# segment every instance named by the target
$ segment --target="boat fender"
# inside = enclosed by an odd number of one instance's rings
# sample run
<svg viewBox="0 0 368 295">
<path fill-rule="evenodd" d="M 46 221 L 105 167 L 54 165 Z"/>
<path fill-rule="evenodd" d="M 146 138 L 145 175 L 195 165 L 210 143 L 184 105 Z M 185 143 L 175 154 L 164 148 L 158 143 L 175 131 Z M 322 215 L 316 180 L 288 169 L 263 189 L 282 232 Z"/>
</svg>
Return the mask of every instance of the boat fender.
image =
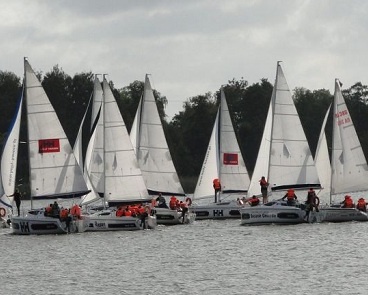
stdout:
<svg viewBox="0 0 368 295">
<path fill-rule="evenodd" d="M 318 207 L 320 203 L 320 199 L 316 196 L 315 197 L 314 204 L 317 208 Z"/>
<path fill-rule="evenodd" d="M 0 217 L 5 217 L 6 213 L 6 210 L 5 209 L 1 207 L 0 210 Z"/>
<path fill-rule="evenodd" d="M 185 200 L 185 202 L 189 205 L 187 206 L 191 206 L 192 202 L 191 198 L 189 197 L 188 196 Z"/>
</svg>

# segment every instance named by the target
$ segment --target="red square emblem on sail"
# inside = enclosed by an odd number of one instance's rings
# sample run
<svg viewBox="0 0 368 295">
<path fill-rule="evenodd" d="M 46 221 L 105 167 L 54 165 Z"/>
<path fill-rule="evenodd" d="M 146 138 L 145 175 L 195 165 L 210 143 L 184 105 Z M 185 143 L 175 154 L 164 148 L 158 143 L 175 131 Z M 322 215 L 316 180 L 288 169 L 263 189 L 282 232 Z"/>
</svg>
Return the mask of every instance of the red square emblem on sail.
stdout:
<svg viewBox="0 0 368 295">
<path fill-rule="evenodd" d="M 236 154 L 224 153 L 223 160 L 223 164 L 226 165 L 238 165 L 238 154 Z"/>
<path fill-rule="evenodd" d="M 59 139 L 45 139 L 43 140 L 39 140 L 39 153 L 49 153 L 60 152 L 60 144 Z"/>
</svg>

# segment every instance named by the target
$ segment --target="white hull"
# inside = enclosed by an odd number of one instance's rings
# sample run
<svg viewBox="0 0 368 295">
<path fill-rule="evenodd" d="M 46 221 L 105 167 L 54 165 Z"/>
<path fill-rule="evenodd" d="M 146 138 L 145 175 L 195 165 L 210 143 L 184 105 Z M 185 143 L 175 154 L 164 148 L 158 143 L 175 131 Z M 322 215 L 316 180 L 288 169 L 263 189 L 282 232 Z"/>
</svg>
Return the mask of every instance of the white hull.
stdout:
<svg viewBox="0 0 368 295">
<path fill-rule="evenodd" d="M 104 210 L 104 211 L 97 212 L 87 216 L 88 222 L 86 231 L 130 231 L 148 229 L 148 228 L 153 229 L 155 228 L 157 224 L 155 216 L 148 216 L 143 223 L 140 217 L 125 217 L 127 216 L 117 217 L 116 215 L 116 211 L 108 211 Z"/>
<path fill-rule="evenodd" d="M 29 235 L 34 234 L 38 235 L 51 234 L 64 234 L 68 233 L 66 222 L 61 222 L 59 218 L 49 217 L 44 216 L 44 210 L 31 210 L 27 215 L 23 216 L 11 217 L 11 224 L 13 234 L 25 235 Z M 83 220 L 72 220 L 70 223 L 69 233 L 74 233 L 81 232 L 85 231 L 86 225 L 86 220 L 82 219 Z"/>
<path fill-rule="evenodd" d="M 186 213 L 184 217 L 184 222 L 182 216 L 182 212 L 165 208 L 154 207 L 153 209 L 152 207 L 151 213 L 155 215 L 157 219 L 157 224 L 168 225 L 185 224 L 189 224 L 193 222 L 195 220 L 196 216 L 192 211 L 191 213 L 191 209 Z"/>
<path fill-rule="evenodd" d="M 215 203 L 203 205 L 191 205 L 191 211 L 196 214 L 196 220 L 215 219 L 226 219 L 235 218 L 240 219 L 240 209 L 244 207 L 239 205 L 235 202 L 223 202 L 219 203 Z"/>
<path fill-rule="evenodd" d="M 304 217 L 306 216 L 306 212 L 300 208 L 289 206 L 283 206 L 279 205 L 273 206 L 269 206 L 259 205 L 261 206 L 249 207 L 244 207 L 241 211 L 241 225 L 250 225 L 273 224 L 297 224 L 305 222 Z"/>
<path fill-rule="evenodd" d="M 340 222 L 359 221 L 368 221 L 368 217 L 367 213 L 357 210 L 359 209 L 351 208 L 327 207 L 324 207 L 326 208 L 320 208 L 320 212 L 324 215 L 324 221 L 327 222 Z"/>
</svg>

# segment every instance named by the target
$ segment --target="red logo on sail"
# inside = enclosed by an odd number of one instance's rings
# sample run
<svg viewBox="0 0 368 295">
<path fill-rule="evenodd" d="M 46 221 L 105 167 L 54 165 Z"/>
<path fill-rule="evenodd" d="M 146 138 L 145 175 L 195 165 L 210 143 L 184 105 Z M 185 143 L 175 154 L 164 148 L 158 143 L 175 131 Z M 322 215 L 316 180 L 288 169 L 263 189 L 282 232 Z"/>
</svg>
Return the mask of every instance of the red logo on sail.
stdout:
<svg viewBox="0 0 368 295">
<path fill-rule="evenodd" d="M 60 144 L 59 139 L 45 139 L 43 140 L 39 140 L 39 153 L 49 153 L 60 152 Z"/>
<path fill-rule="evenodd" d="M 223 164 L 226 165 L 238 165 L 238 154 L 230 153 L 224 153 L 223 160 Z"/>
</svg>

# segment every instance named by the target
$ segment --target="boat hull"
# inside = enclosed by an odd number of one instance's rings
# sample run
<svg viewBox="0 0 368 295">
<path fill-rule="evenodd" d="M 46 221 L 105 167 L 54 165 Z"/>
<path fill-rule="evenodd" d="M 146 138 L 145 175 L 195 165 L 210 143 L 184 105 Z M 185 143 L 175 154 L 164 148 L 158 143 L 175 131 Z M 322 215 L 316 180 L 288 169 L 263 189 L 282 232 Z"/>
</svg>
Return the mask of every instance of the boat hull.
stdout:
<svg viewBox="0 0 368 295">
<path fill-rule="evenodd" d="M 181 211 L 173 210 L 166 208 L 153 207 L 150 213 L 155 215 L 157 220 L 157 224 L 167 225 L 188 224 L 192 223 L 196 218 L 196 215 L 190 210 L 186 213 L 183 220 Z"/>
<path fill-rule="evenodd" d="M 100 211 L 87 216 L 88 222 L 87 226 L 86 231 L 131 231 L 147 229 L 154 229 L 157 224 L 155 216 L 148 216 L 143 223 L 140 217 L 135 217 L 127 216 L 117 217 L 116 212 Z"/>
<path fill-rule="evenodd" d="M 217 219 L 241 219 L 240 209 L 243 207 L 232 202 L 225 202 L 223 203 L 216 203 L 205 205 L 191 205 L 191 211 L 196 214 L 196 220 Z"/>
<path fill-rule="evenodd" d="M 22 235 L 29 235 L 36 234 L 34 235 L 57 234 L 62 234 L 82 232 L 86 229 L 86 219 L 77 220 L 73 220 L 70 222 L 69 231 L 65 221 L 60 221 L 60 218 L 48 217 L 44 216 L 44 211 L 40 210 L 34 210 L 23 216 L 15 216 L 11 217 L 11 226 L 13 234 Z"/>
<path fill-rule="evenodd" d="M 306 212 L 299 207 L 279 205 L 270 206 L 264 205 L 249 207 L 245 207 L 241 209 L 241 225 L 251 225 L 274 224 L 296 224 L 305 223 Z"/>
<path fill-rule="evenodd" d="M 351 208 L 350 208 L 328 207 L 324 207 L 326 208 L 320 208 L 320 212 L 324 215 L 324 222 L 340 222 L 359 221 L 368 221 L 368 217 L 367 213 L 357 210 L 359 209 Z"/>
</svg>

